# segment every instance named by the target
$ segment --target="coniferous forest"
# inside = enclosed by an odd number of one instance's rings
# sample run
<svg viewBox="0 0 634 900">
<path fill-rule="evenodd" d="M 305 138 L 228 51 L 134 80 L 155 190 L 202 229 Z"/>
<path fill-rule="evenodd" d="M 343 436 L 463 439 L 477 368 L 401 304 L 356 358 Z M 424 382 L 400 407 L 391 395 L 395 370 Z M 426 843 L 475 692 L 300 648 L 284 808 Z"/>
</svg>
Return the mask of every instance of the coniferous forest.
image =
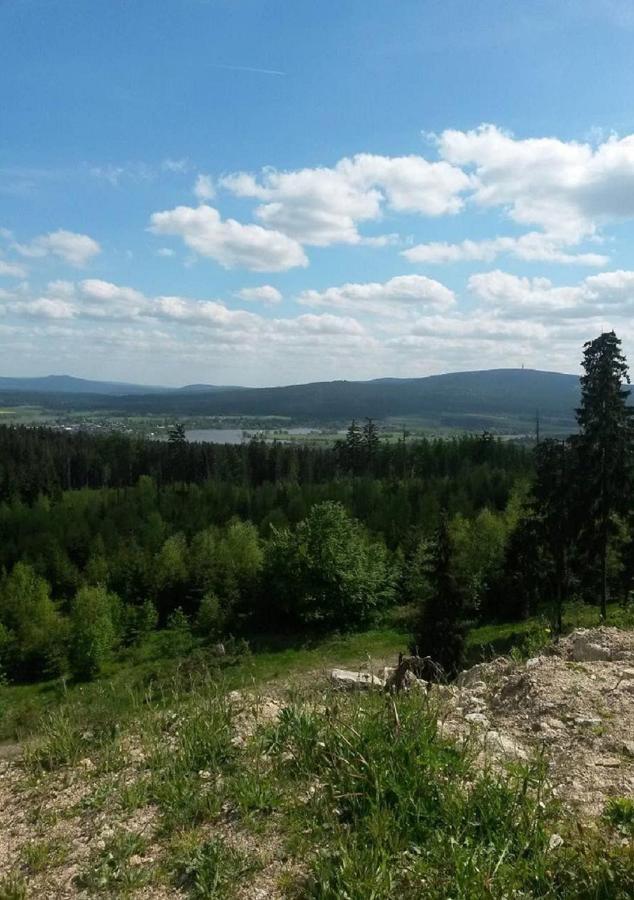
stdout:
<svg viewBox="0 0 634 900">
<path fill-rule="evenodd" d="M 520 620 L 543 610 L 560 630 L 562 605 L 571 598 L 596 605 L 605 618 L 608 601 L 628 602 L 634 586 L 634 529 L 631 487 L 633 432 L 627 396 L 628 369 L 615 333 L 609 331 L 585 345 L 578 433 L 564 440 L 544 440 L 531 449 L 487 434 L 383 444 L 373 420 L 351 423 L 345 439 L 328 449 L 255 441 L 237 446 L 187 443 L 182 428 L 175 427 L 168 442 L 8 426 L 0 427 L 0 666 L 4 677 L 17 683 L 69 673 L 79 679 L 93 678 L 117 649 L 139 642 L 154 629 L 169 634 L 187 629 L 210 643 L 232 636 L 249 639 L 269 633 L 309 634 L 360 629 L 380 620 L 396 605 L 413 609 L 412 648 L 435 659 L 449 675 L 461 668 L 465 630 L 476 623 Z"/>
</svg>

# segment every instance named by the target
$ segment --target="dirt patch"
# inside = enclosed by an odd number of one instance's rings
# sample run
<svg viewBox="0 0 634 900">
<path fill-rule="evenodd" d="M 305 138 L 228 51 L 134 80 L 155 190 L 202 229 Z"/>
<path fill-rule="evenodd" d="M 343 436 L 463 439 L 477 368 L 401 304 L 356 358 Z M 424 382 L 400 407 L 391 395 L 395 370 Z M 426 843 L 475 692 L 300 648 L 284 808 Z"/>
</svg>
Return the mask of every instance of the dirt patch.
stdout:
<svg viewBox="0 0 634 900">
<path fill-rule="evenodd" d="M 611 628 L 576 631 L 561 642 L 549 653 L 518 664 L 502 659 L 478 665 L 460 675 L 456 685 L 432 689 L 442 694 L 443 712 L 442 726 L 449 733 L 462 736 L 475 732 L 492 754 L 526 759 L 537 752 L 544 753 L 555 794 L 588 816 L 600 814 L 608 798 L 615 796 L 634 796 L 634 635 Z M 606 658 L 578 660 L 580 646 L 604 648 Z"/>
</svg>

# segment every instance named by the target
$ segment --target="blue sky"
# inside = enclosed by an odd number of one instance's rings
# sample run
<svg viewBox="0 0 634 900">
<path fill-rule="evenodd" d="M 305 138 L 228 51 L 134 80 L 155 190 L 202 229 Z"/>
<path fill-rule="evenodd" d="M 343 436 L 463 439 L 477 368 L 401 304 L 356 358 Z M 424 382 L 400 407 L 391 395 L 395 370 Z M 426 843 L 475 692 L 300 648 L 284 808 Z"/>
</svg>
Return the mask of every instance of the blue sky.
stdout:
<svg viewBox="0 0 634 900">
<path fill-rule="evenodd" d="M 420 375 L 460 369 L 518 365 L 576 371 L 583 341 L 612 326 L 634 354 L 634 104 L 634 3 L 617 0 L 376 0 L 318 3 L 301 0 L 132 0 L 0 0 L 0 335 L 4 375 L 63 373 L 173 385 L 191 382 L 277 384 L 322 379 Z"/>
</svg>

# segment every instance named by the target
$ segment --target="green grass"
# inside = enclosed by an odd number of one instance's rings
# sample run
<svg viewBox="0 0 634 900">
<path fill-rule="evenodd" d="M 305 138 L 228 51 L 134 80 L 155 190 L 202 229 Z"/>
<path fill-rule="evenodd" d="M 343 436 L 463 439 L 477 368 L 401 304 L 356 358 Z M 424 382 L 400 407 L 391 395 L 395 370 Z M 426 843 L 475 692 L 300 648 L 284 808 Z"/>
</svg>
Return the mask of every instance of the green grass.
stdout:
<svg viewBox="0 0 634 900">
<path fill-rule="evenodd" d="M 114 826 L 104 846 L 93 845 L 77 876 L 76 886 L 91 895 L 125 897 L 153 883 L 179 888 L 192 900 L 243 895 L 265 861 L 267 847 L 274 846 L 285 897 L 306 900 L 420 900 L 477 900 L 511 898 L 623 900 L 634 892 L 634 860 L 623 840 L 632 827 L 632 802 L 616 797 L 593 827 L 581 827 L 549 792 L 544 759 L 493 769 L 479 764 L 475 744 L 459 744 L 438 732 L 439 709 L 423 694 L 340 694 L 302 679 L 303 674 L 329 665 L 394 654 L 404 645 L 405 633 L 390 629 L 325 640 L 306 647 L 263 650 L 223 669 L 209 668 L 201 655 L 189 662 L 163 661 L 161 669 L 151 669 L 152 647 L 114 672 L 112 680 L 72 689 L 45 716 L 40 734 L 27 752 L 25 776 L 43 792 L 48 778 L 65 777 L 67 765 L 76 765 L 90 787 L 74 809 L 63 815 L 96 816 Z M 273 723 L 253 716 L 245 728 L 245 710 L 227 695 L 237 685 L 270 692 L 270 681 L 297 675 L 300 686 Z M 23 875 L 33 878 L 50 866 L 45 834 L 36 834 L 23 851 L 19 875 L 0 883 L 0 900 L 26 897 Z M 488 645 L 509 639 L 508 625 L 475 634 Z M 151 828 L 126 825 L 141 810 L 151 811 Z M 135 768 L 125 761 L 131 745 L 139 751 Z M 521 628 L 524 636 L 540 626 L 534 622 Z"/>
<path fill-rule="evenodd" d="M 253 863 L 243 854 L 231 847 L 221 838 L 212 838 L 201 843 L 196 833 L 181 839 L 173 853 L 173 877 L 176 884 L 187 891 L 187 895 L 193 900 L 230 900 L 236 893 L 241 880 L 253 870 Z"/>
<path fill-rule="evenodd" d="M 470 630 L 467 637 L 467 651 L 469 662 L 473 663 L 496 654 L 509 654 L 514 648 L 525 655 L 536 654 L 552 639 L 547 613 L 521 622 L 487 624 Z M 570 603 L 565 606 L 563 616 L 563 630 L 564 634 L 580 627 L 592 628 L 601 625 L 598 608 L 584 603 Z M 608 605 L 607 616 L 607 625 L 627 629 L 634 629 L 634 607 L 631 603 L 627 608 L 615 603 Z"/>
<path fill-rule="evenodd" d="M 6 407 L 0 408 L 0 422 L 3 424 L 45 424 L 50 422 L 54 419 L 54 414 L 50 414 L 40 407 L 28 406 L 18 406 L 14 407 Z"/>
<path fill-rule="evenodd" d="M 259 638 L 252 643 L 253 652 L 240 653 L 223 660 L 210 660 L 202 648 L 195 648 L 182 659 L 165 657 L 161 633 L 152 634 L 140 647 L 133 648 L 109 664 L 102 677 L 94 683 L 76 685 L 61 679 L 33 684 L 0 686 L 0 742 L 20 739 L 45 729 L 55 712 L 73 702 L 90 711 L 90 718 L 108 719 L 113 710 L 125 716 L 143 701 L 147 692 L 157 698 L 178 670 L 185 679 L 188 669 L 195 670 L 200 661 L 223 666 L 218 675 L 229 688 L 300 677 L 305 673 L 341 666 L 357 667 L 364 662 L 377 665 L 387 660 L 395 660 L 399 652 L 407 649 L 411 609 L 396 608 L 386 626 L 363 632 L 302 641 L 285 638 Z M 523 622 L 490 624 L 473 628 L 467 635 L 467 665 L 515 650 L 522 655 L 534 655 L 550 640 L 545 617 L 535 617 Z M 576 627 L 593 627 L 599 624 L 598 608 L 583 604 L 568 604 L 564 613 L 564 630 L 569 631 Z M 608 624 L 626 628 L 634 628 L 634 608 L 613 604 L 608 607 Z M 69 758 L 73 755 L 69 748 L 62 753 Z"/>
<path fill-rule="evenodd" d="M 91 719 L 99 709 L 108 717 L 113 710 L 124 713 L 143 700 L 145 693 L 158 698 L 178 670 L 185 680 L 189 670 L 195 670 L 200 661 L 222 666 L 222 680 L 230 687 L 238 688 L 250 683 L 279 680 L 308 671 L 346 664 L 357 665 L 367 659 L 381 660 L 394 657 L 406 646 L 407 637 L 401 630 L 390 628 L 316 640 L 297 646 L 283 641 L 260 643 L 267 648 L 243 655 L 238 648 L 237 655 L 215 661 L 201 650 L 186 654 L 184 659 L 163 656 L 162 633 L 154 634 L 141 646 L 112 662 L 97 681 L 84 684 L 74 684 L 60 679 L 32 684 L 0 686 L 0 741 L 10 741 L 43 731 L 59 709 L 76 704 L 90 711 Z"/>
<path fill-rule="evenodd" d="M 294 836 L 297 853 L 308 861 L 308 871 L 297 887 L 297 896 L 319 900 L 388 900 L 393 897 L 468 900 L 509 897 L 590 898 L 627 898 L 634 889 L 634 869 L 629 851 L 600 832 L 584 839 L 547 791 L 544 766 L 540 758 L 500 774 L 475 766 L 471 747 L 461 747 L 437 734 L 436 713 L 420 695 L 414 694 L 393 701 L 374 696 L 337 699 L 324 709 L 288 708 L 277 726 L 269 729 L 269 752 L 275 761 L 280 782 L 292 782 L 286 813 L 286 831 Z M 552 850 L 551 835 L 563 837 L 562 847 Z"/>
<path fill-rule="evenodd" d="M 145 842 L 140 835 L 122 829 L 115 832 L 105 845 L 103 849 L 94 854 L 75 878 L 75 883 L 90 894 L 101 894 L 111 897 L 127 897 L 147 883 L 149 874 L 146 868 L 136 863 L 135 856 L 140 856 L 145 848 Z"/>
<path fill-rule="evenodd" d="M 23 865 L 30 874 L 35 874 L 43 871 L 50 867 L 62 865 L 66 860 L 68 853 L 68 846 L 60 839 L 45 839 L 41 840 L 34 840 L 25 846 L 22 857 Z"/>
<path fill-rule="evenodd" d="M 609 800 L 604 811 L 604 818 L 607 821 L 621 832 L 629 837 L 634 838 L 634 799 L 627 797 L 616 797 Z"/>
<path fill-rule="evenodd" d="M 27 900 L 28 895 L 27 890 L 27 882 L 20 874 L 10 874 L 0 878 L 0 900 Z"/>
</svg>

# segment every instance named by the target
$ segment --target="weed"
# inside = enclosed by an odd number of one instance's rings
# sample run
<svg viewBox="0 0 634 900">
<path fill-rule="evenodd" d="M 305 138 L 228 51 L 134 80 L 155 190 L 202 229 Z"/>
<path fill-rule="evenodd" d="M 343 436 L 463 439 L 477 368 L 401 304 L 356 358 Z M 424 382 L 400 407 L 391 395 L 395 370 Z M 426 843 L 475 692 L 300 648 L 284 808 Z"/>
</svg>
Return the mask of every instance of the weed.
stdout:
<svg viewBox="0 0 634 900">
<path fill-rule="evenodd" d="M 113 783 L 110 779 L 97 784 L 94 791 L 85 795 L 79 802 L 78 806 L 82 810 L 100 811 L 106 806 L 112 794 L 113 788 Z"/>
<path fill-rule="evenodd" d="M 232 778 L 227 787 L 228 794 L 240 812 L 247 817 L 255 813 L 262 814 L 270 813 L 278 807 L 281 801 L 281 796 L 278 784 L 271 774 L 263 768 L 260 761 L 256 760 L 253 768 L 244 769 Z"/>
<path fill-rule="evenodd" d="M 201 844 L 185 843 L 175 852 L 174 863 L 175 879 L 179 885 L 185 888 L 191 900 L 227 900 L 234 896 L 239 882 L 254 869 L 254 863 L 242 854 L 230 847 L 221 839 L 212 839 Z"/>
<path fill-rule="evenodd" d="M 610 799 L 606 805 L 604 812 L 604 819 L 624 834 L 628 834 L 634 837 L 634 799 L 626 797 L 616 797 Z"/>
<path fill-rule="evenodd" d="M 120 830 L 113 835 L 103 849 L 94 856 L 76 878 L 77 885 L 91 893 L 104 893 L 110 896 L 124 897 L 142 886 L 148 881 L 149 873 L 142 866 L 132 864 L 132 858 L 142 853 L 145 845 L 143 838 L 139 835 L 125 830 Z"/>
<path fill-rule="evenodd" d="M 201 685 L 201 692 L 180 704 L 178 717 L 172 720 L 168 727 L 168 735 L 160 742 L 148 761 L 152 776 L 147 796 L 160 807 L 165 829 L 195 824 L 218 816 L 221 800 L 216 784 L 219 773 L 232 769 L 236 751 L 231 740 L 233 735 L 231 709 L 223 694 L 215 686 Z"/>
<path fill-rule="evenodd" d="M 147 805 L 150 799 L 150 781 L 146 778 L 142 778 L 123 786 L 119 794 L 119 803 L 122 810 L 129 812 Z"/>
<path fill-rule="evenodd" d="M 220 814 L 221 800 L 218 793 L 198 776 L 175 771 L 165 773 L 156 773 L 151 783 L 149 794 L 151 800 L 157 804 L 161 812 L 163 832 L 166 832 L 212 820 Z"/>
<path fill-rule="evenodd" d="M 27 885 L 26 881 L 22 876 L 15 874 L 9 874 L 0 878 L 0 900 L 27 900 Z"/>
<path fill-rule="evenodd" d="M 22 860 L 23 864 L 30 874 L 36 874 L 50 868 L 62 865 L 65 861 L 68 855 L 69 846 L 60 840 L 40 841 L 32 841 L 25 845 L 22 851 Z"/>
</svg>

